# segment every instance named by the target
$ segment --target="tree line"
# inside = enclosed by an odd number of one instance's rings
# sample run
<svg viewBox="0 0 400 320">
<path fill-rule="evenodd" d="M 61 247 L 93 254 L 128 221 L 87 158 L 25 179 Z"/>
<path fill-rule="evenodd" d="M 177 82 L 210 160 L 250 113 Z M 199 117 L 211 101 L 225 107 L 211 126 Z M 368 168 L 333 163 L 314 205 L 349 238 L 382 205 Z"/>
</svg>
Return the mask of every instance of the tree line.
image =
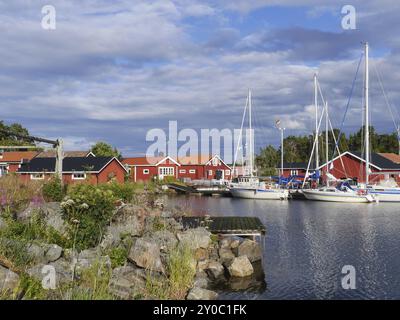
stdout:
<svg viewBox="0 0 400 320">
<path fill-rule="evenodd" d="M 310 135 L 296 136 L 292 135 L 285 138 L 283 143 L 284 147 L 284 162 L 288 163 L 299 162 L 308 162 L 309 158 L 311 154 L 314 142 L 314 136 Z M 280 147 L 276 149 L 273 145 L 269 145 L 260 149 L 259 153 L 256 157 L 256 163 L 258 170 L 258 174 L 267 176 L 278 174 L 277 170 L 280 166 L 280 156 L 281 158 Z M 378 152 L 399 153 L 399 144 L 398 137 L 396 132 L 389 134 L 381 134 L 377 133 L 374 127 L 370 125 L 370 148 L 371 152 Z M 355 133 L 351 134 L 347 137 L 343 132 L 340 136 L 340 140 L 338 144 L 340 152 L 351 151 L 363 152 L 364 148 L 364 133 L 365 127 L 363 126 Z M 329 131 L 328 148 L 329 159 L 338 154 L 336 150 L 334 153 L 335 145 L 335 138 L 338 139 L 339 135 L 339 129 L 333 129 L 335 137 Z M 321 163 L 326 163 L 325 131 L 320 133 L 319 144 L 319 157 Z"/>
</svg>

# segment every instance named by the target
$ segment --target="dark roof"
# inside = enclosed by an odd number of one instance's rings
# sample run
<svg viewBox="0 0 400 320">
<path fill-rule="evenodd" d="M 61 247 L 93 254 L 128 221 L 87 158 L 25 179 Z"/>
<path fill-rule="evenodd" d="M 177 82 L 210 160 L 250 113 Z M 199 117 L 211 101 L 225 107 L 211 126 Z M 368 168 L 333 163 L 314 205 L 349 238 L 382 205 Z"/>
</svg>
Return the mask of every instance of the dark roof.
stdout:
<svg viewBox="0 0 400 320">
<path fill-rule="evenodd" d="M 370 163 L 382 169 L 400 170 L 400 164 L 396 163 L 381 155 L 377 153 L 371 153 Z M 362 152 L 349 152 L 363 159 L 364 159 L 364 156 L 360 153 Z"/>
<path fill-rule="evenodd" d="M 84 171 L 91 172 L 97 172 L 101 170 L 105 165 L 113 159 L 113 157 L 68 157 L 63 159 L 63 172 L 71 172 L 76 171 L 80 172 Z M 55 172 L 55 166 L 56 158 L 34 158 L 29 162 L 22 165 L 18 172 Z"/>
<path fill-rule="evenodd" d="M 286 169 L 307 169 L 308 163 L 304 162 L 293 162 L 287 163 L 289 162 L 284 162 L 283 164 L 283 168 Z M 311 165 L 309 169 L 309 170 L 313 170 L 313 166 Z M 281 167 L 280 162 L 277 166 L 277 168 L 279 168 Z"/>
</svg>

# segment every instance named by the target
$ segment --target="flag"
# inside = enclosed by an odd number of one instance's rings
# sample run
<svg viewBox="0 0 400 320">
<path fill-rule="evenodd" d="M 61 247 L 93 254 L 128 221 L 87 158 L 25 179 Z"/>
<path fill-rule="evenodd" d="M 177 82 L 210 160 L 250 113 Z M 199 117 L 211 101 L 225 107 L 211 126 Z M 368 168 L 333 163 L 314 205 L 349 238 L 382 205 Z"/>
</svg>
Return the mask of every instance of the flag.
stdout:
<svg viewBox="0 0 400 320">
<path fill-rule="evenodd" d="M 279 120 L 281 119 L 279 119 L 275 121 L 275 124 L 276 128 L 280 128 L 281 121 Z"/>
</svg>

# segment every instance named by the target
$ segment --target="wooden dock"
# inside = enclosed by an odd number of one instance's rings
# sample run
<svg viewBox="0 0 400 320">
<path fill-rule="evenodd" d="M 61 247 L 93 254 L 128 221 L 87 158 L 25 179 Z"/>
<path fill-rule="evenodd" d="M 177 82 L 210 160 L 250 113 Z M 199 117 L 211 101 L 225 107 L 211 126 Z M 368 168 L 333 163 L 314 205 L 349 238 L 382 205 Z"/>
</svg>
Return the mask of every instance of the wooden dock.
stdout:
<svg viewBox="0 0 400 320">
<path fill-rule="evenodd" d="M 195 217 L 182 217 L 182 223 L 185 228 L 189 228 L 204 227 L 210 231 L 211 233 L 226 236 L 238 236 L 253 237 L 265 235 L 266 229 L 258 217 L 249 217 L 227 216 L 222 217 L 198 216 Z"/>
</svg>

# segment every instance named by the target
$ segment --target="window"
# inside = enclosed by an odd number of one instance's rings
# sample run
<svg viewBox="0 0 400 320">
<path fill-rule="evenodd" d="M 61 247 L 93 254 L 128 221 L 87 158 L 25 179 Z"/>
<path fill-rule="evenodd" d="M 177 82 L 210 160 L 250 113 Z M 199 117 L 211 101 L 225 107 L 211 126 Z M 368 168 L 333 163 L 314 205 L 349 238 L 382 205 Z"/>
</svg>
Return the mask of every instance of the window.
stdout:
<svg viewBox="0 0 400 320">
<path fill-rule="evenodd" d="M 31 180 L 40 180 L 44 179 L 44 174 L 42 173 L 33 173 L 35 174 L 31 174 Z"/>
<path fill-rule="evenodd" d="M 298 170 L 291 170 L 290 173 L 292 175 L 298 175 Z"/>
<path fill-rule="evenodd" d="M 208 174 L 211 176 L 213 173 L 213 171 L 212 170 L 208 170 Z"/>
<path fill-rule="evenodd" d="M 159 175 L 164 176 L 174 176 L 174 167 L 159 167 L 158 169 Z"/>
<path fill-rule="evenodd" d="M 196 172 L 196 170 L 194 169 L 192 169 L 190 170 L 189 171 L 190 174 L 195 174 Z"/>
<path fill-rule="evenodd" d="M 219 164 L 219 159 L 215 157 L 212 161 L 213 166 L 218 166 Z"/>
<path fill-rule="evenodd" d="M 228 175 L 226 176 L 230 175 L 230 170 L 225 170 L 225 175 Z"/>
<path fill-rule="evenodd" d="M 149 169 L 143 169 L 143 174 L 149 174 Z"/>
<path fill-rule="evenodd" d="M 184 174 L 185 172 L 186 174 L 186 170 L 184 169 L 180 169 L 179 172 L 180 173 Z"/>
<path fill-rule="evenodd" d="M 72 180 L 82 180 L 86 179 L 86 174 L 82 172 L 76 172 L 72 174 Z"/>
</svg>

